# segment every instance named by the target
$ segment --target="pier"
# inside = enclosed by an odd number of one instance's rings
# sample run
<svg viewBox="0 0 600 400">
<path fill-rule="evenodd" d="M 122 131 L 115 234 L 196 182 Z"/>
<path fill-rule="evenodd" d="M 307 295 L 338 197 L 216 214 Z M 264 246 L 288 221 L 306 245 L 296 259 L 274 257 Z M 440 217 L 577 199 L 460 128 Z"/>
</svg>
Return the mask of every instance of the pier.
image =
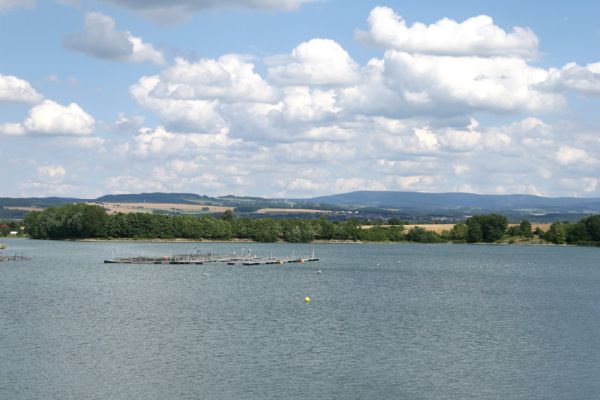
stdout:
<svg viewBox="0 0 600 400">
<path fill-rule="evenodd" d="M 22 255 L 17 255 L 17 254 L 9 256 L 7 255 L 0 254 L 0 262 L 17 261 L 29 261 L 32 259 L 30 258 L 25 256 L 21 254 Z"/>
<path fill-rule="evenodd" d="M 118 257 L 109 259 L 103 261 L 107 264 L 154 264 L 187 265 L 219 264 L 236 265 L 252 266 L 261 265 L 281 265 L 291 263 L 317 262 L 320 258 L 314 257 L 314 250 L 312 256 L 301 257 L 293 256 L 274 257 L 273 255 L 267 256 L 263 256 L 247 253 L 239 255 L 235 254 L 223 254 L 201 253 L 177 255 L 159 256 Z"/>
</svg>

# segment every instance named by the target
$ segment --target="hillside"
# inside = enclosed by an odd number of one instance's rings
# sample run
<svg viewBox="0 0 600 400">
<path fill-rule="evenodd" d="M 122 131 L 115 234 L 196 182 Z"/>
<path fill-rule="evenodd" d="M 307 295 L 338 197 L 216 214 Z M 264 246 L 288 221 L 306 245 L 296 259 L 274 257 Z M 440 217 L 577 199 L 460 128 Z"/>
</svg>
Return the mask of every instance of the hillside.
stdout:
<svg viewBox="0 0 600 400">
<path fill-rule="evenodd" d="M 347 193 L 301 199 L 272 199 L 256 197 L 230 196 L 212 197 L 190 193 L 148 193 L 107 195 L 94 199 L 83 199 L 54 197 L 44 198 L 0 198 L 0 218 L 23 218 L 27 212 L 55 205 L 76 202 L 87 202 L 101 204 L 114 212 L 149 212 L 167 214 L 210 214 L 232 210 L 239 215 L 246 215 L 259 218 L 264 216 L 307 217 L 316 218 L 320 215 L 327 214 L 328 218 L 341 220 L 353 217 L 368 219 L 388 219 L 392 217 L 415 222 L 442 221 L 450 222 L 464 220 L 467 216 L 479 213 L 497 212 L 505 215 L 513 221 L 526 218 L 539 222 L 549 222 L 559 220 L 576 220 L 586 215 L 600 213 L 600 198 L 552 198 L 528 195 L 484 195 L 465 193 L 436 193 L 373 191 L 357 191 Z"/>
<path fill-rule="evenodd" d="M 367 207 L 390 208 L 401 210 L 413 210 L 417 209 L 434 211 L 462 209 L 476 211 L 500 211 L 504 210 L 529 212 L 534 213 L 595 213 L 600 212 L 600 198 L 571 198 L 565 197 L 551 198 L 529 195 L 485 195 L 465 193 L 429 193 L 411 192 L 357 191 L 348 193 L 326 196 L 316 197 L 308 200 L 313 202 L 330 204 L 347 207 Z"/>
</svg>

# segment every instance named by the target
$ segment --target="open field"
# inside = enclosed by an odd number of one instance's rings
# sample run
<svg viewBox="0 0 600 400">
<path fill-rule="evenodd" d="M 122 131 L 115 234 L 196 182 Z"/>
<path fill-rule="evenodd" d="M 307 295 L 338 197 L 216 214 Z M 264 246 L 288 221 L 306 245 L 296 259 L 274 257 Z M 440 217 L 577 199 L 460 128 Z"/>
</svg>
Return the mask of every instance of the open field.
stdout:
<svg viewBox="0 0 600 400">
<path fill-rule="evenodd" d="M 286 208 L 264 208 L 257 210 L 257 214 L 299 214 L 303 213 L 310 214 L 325 213 L 329 213 L 330 211 L 310 209 Z"/>
<path fill-rule="evenodd" d="M 43 211 L 44 209 L 45 208 L 37 207 L 28 207 L 8 206 L 4 206 L 3 208 L 8 210 L 19 211 L 31 212 L 38 211 Z"/>
<path fill-rule="evenodd" d="M 219 206 L 205 205 L 165 203 L 90 203 L 104 207 L 109 214 L 124 213 L 151 213 L 155 210 L 186 213 L 203 212 L 219 213 L 229 210 L 233 211 L 234 207 Z"/>
<path fill-rule="evenodd" d="M 407 232 L 413 228 L 418 227 L 424 228 L 425 230 L 432 231 L 436 233 L 440 234 L 444 231 L 449 231 L 453 228 L 455 224 L 409 224 L 404 226 L 404 231 Z M 551 224 L 549 223 L 532 223 L 532 230 L 536 230 L 539 226 L 544 232 L 548 230 Z M 370 229 L 374 226 L 370 225 L 364 225 L 360 227 L 363 229 Z M 517 226 L 520 224 L 509 224 L 509 227 L 513 226 Z M 383 227 L 389 227 L 389 225 L 380 225 Z"/>
</svg>

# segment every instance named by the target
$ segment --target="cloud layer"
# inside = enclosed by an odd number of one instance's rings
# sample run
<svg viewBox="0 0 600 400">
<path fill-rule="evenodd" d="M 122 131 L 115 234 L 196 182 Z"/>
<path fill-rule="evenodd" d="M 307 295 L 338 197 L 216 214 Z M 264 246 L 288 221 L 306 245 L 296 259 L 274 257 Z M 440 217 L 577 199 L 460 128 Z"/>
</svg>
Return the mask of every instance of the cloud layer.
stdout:
<svg viewBox="0 0 600 400">
<path fill-rule="evenodd" d="M 114 19 L 108 16 L 98 12 L 91 12 L 86 14 L 85 19 L 85 29 L 84 33 L 73 33 L 68 35 L 64 41 L 64 46 L 69 49 L 87 54 L 94 57 L 119 61 L 142 62 L 148 61 L 160 65 L 165 63 L 162 52 L 158 51 L 150 44 L 144 42 L 141 38 L 133 36 L 129 31 L 118 31 Z"/>
<path fill-rule="evenodd" d="M 225 8 L 243 8 L 273 10 L 281 10 L 286 11 L 295 10 L 303 4 L 312 2 L 316 0 L 153 0 L 149 1 L 145 0 L 101 0 L 108 3 L 112 3 L 118 6 L 134 10 L 152 18 L 164 22 L 168 22 L 179 21 L 187 19 L 195 12 L 208 9 Z"/>
<path fill-rule="evenodd" d="M 0 102 L 32 103 L 35 103 L 41 101 L 42 97 L 35 89 L 33 89 L 29 82 L 18 78 L 14 76 L 0 75 Z"/>
<path fill-rule="evenodd" d="M 529 28 L 515 27 L 511 32 L 507 32 L 494 24 L 493 19 L 485 15 L 476 16 L 459 23 L 451 19 L 445 18 L 429 26 L 418 22 L 409 27 L 405 20 L 388 7 L 377 7 L 372 10 L 368 19 L 369 31 L 357 31 L 357 37 L 361 40 L 385 49 L 391 49 L 413 53 L 460 56 L 470 55 L 487 56 L 512 56 L 528 58 L 536 57 L 539 43 L 537 36 Z"/>
<path fill-rule="evenodd" d="M 393 9 L 378 7 L 371 11 L 367 30 L 357 33 L 358 38 L 378 47 L 380 52 L 368 61 L 360 62 L 343 45 L 329 38 L 311 38 L 281 53 L 262 58 L 228 53 L 213 58 L 177 58 L 155 72 L 147 73 L 130 83 L 129 94 L 135 105 L 132 112 L 146 117 L 119 114 L 114 123 L 98 121 L 76 103 L 61 103 L 44 98 L 25 80 L 7 75 L 0 76 L 0 101 L 30 104 L 31 109 L 21 122 L 0 122 L 3 140 L 37 140 L 65 155 L 70 148 L 85 149 L 87 161 L 95 170 L 87 174 L 101 176 L 101 191 L 96 180 L 88 185 L 98 192 L 187 191 L 207 194 L 247 194 L 264 196 L 309 196 L 351 190 L 467 191 L 480 193 L 529 193 L 542 195 L 600 195 L 600 138 L 594 126 L 585 126 L 573 117 L 570 108 L 575 92 L 578 100 L 595 99 L 600 93 L 600 68 L 598 62 L 583 66 L 573 63 L 546 69 L 533 63 L 539 55 L 538 37 L 527 27 L 501 28 L 488 16 L 476 16 L 461 22 L 443 19 L 432 24 L 415 23 L 409 26 Z M 164 60 L 161 54 L 135 51 L 135 40 L 144 43 L 127 31 L 119 31 L 111 18 L 99 13 L 88 14 L 84 33 L 71 36 L 69 46 L 96 57 L 127 61 L 151 61 L 160 65 Z M 91 167 L 47 160 L 34 165 L 29 184 L 22 188 L 38 195 L 45 188 L 40 181 L 54 179 L 62 188 L 72 190 L 76 177 L 71 172 Z M 147 12 L 164 9 L 190 11 L 216 6 L 216 2 L 121 2 L 125 7 Z M 227 5 L 287 9 L 304 2 L 228 2 Z"/>
</svg>

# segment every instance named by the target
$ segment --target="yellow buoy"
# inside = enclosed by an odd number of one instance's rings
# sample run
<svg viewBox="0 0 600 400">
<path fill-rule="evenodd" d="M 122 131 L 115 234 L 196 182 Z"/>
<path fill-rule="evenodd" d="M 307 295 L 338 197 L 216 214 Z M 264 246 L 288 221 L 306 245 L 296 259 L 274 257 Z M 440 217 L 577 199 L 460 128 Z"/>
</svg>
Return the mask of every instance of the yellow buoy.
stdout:
<svg viewBox="0 0 600 400">
<path fill-rule="evenodd" d="M 311 298 L 307 296 L 307 297 L 304 298 L 304 302 L 306 303 L 310 303 L 311 302 Z"/>
</svg>

